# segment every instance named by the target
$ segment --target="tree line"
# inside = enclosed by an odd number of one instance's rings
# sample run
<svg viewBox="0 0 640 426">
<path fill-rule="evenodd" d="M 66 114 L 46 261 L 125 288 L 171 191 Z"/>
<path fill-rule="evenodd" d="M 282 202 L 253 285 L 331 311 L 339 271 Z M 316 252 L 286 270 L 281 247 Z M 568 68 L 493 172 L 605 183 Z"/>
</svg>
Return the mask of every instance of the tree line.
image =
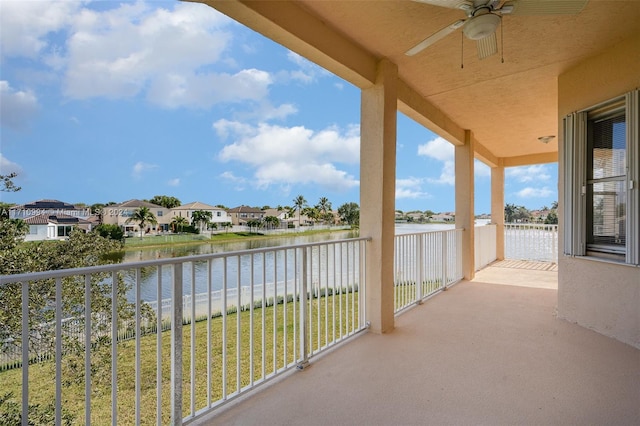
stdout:
<svg viewBox="0 0 640 426">
<path fill-rule="evenodd" d="M 103 328 L 111 321 L 112 292 L 111 285 L 104 285 L 111 278 L 109 273 L 92 274 L 88 284 L 83 276 L 68 277 L 61 280 L 62 299 L 56 300 L 56 283 L 54 279 L 32 281 L 29 286 L 28 319 L 29 326 L 28 341 L 30 357 L 38 357 L 40 353 L 52 353 L 55 329 L 50 325 L 55 323 L 55 304 L 60 304 L 65 318 L 75 318 L 82 328 L 85 320 L 84 315 L 85 292 L 87 284 L 91 289 L 91 321 L 100 326 L 91 327 L 93 348 L 91 357 L 92 385 L 94 390 L 109 380 L 110 339 Z M 109 255 L 122 247 L 120 242 L 102 236 L 97 232 L 86 233 L 80 230 L 73 230 L 67 240 L 27 242 L 23 241 L 30 227 L 22 219 L 10 219 L 8 213 L 0 216 L 0 275 L 40 272 L 110 264 L 118 260 Z M 4 307 L 0 310 L 0 347 L 3 351 L 22 347 L 22 287 L 20 282 L 0 285 L 0 299 Z M 62 360 L 63 388 L 84 381 L 84 348 L 78 339 L 64 335 L 62 343 L 64 356 Z M 14 394 L 0 390 L 0 424 L 21 424 L 21 404 Z M 135 316 L 135 306 L 128 301 L 126 295 L 129 287 L 119 275 L 116 280 L 117 316 L 114 320 L 121 326 L 129 322 Z M 53 424 L 55 417 L 55 406 L 51 403 L 46 405 L 29 404 L 29 424 Z M 0 192 L 16 192 L 22 188 L 13 185 L 14 174 L 0 176 Z M 145 320 L 154 321 L 155 313 L 145 304 L 142 313 Z M 64 424 L 71 424 L 73 417 L 63 409 Z M 55 375 L 54 364 L 50 364 L 51 374 Z"/>
<path fill-rule="evenodd" d="M 558 224 L 558 219 L 557 212 L 558 204 L 556 200 L 552 204 L 551 208 L 544 206 L 539 210 L 537 215 L 523 206 L 518 206 L 514 204 L 506 204 L 504 209 L 505 215 L 505 223 L 535 223 L 554 224 Z"/>
<path fill-rule="evenodd" d="M 286 212 L 285 218 L 298 219 L 298 227 L 302 224 L 302 216 L 316 223 L 336 223 L 336 218 L 332 210 L 332 204 L 327 197 L 320 197 L 317 204 L 311 206 L 303 195 L 298 195 L 292 201 L 292 206 L 276 206 L 276 210 Z M 179 215 L 172 218 L 171 225 L 173 232 L 199 232 L 210 229 L 217 229 L 218 224 L 212 221 L 212 212 L 205 210 L 197 210 L 191 213 L 191 222 L 186 218 Z M 350 202 L 342 204 L 337 210 L 339 222 L 353 226 L 359 226 L 359 207 L 357 203 Z M 134 211 L 131 217 L 127 218 L 126 223 L 136 223 L 142 231 L 146 225 L 156 225 L 159 221 L 148 207 L 142 206 Z M 280 226 L 280 219 L 272 214 L 260 219 L 247 220 L 247 226 L 251 228 L 276 228 Z M 178 198 L 164 195 L 158 195 L 146 201 L 169 209 L 174 208 L 182 204 Z M 109 236 L 115 239 L 122 238 L 115 225 L 103 225 L 96 228 L 103 236 Z M 95 204 L 90 206 L 91 210 L 97 212 L 111 204 Z M 269 205 L 254 208 L 264 211 L 272 209 Z M 232 223 L 223 223 L 219 226 L 229 227 Z M 217 205 L 216 207 L 228 210 L 225 205 Z"/>
</svg>

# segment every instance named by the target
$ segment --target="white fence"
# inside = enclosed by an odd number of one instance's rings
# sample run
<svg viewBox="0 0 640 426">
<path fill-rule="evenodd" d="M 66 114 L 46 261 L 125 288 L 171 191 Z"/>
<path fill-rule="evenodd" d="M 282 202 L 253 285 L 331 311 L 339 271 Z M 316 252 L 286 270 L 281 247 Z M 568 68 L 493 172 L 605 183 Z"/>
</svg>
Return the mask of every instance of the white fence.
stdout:
<svg viewBox="0 0 640 426">
<path fill-rule="evenodd" d="M 396 235 L 395 239 L 394 276 L 394 306 L 397 313 L 443 289 L 463 279 L 461 243 L 462 229 L 453 229 L 444 231 L 436 231 L 421 233 Z"/>
<path fill-rule="evenodd" d="M 512 259 L 557 262 L 558 258 L 558 225 L 536 224 L 504 224 L 505 242 L 505 258 Z"/>
<path fill-rule="evenodd" d="M 0 276 L 0 284 L 15 293 L 11 297 L 22 301 L 21 311 L 15 313 L 18 330 L 12 340 L 3 343 L 20 348 L 21 368 L 22 425 L 28 425 L 30 403 L 55 404 L 55 424 L 62 424 L 62 418 L 71 412 L 75 417 L 74 422 L 84 424 L 180 424 L 188 422 L 288 370 L 304 367 L 310 358 L 365 329 L 365 264 L 367 239 L 359 238 L 300 245 L 157 260 L 152 261 L 7 276 Z M 128 306 L 131 310 L 133 339 L 125 346 L 110 338 L 122 332 L 122 314 Z M 142 285 L 155 285 L 157 297 L 154 304 L 163 308 L 153 312 L 140 296 Z M 63 303 L 63 286 L 66 291 L 78 290 L 85 302 L 79 306 L 69 306 L 68 300 Z M 128 280 L 133 285 L 135 297 L 130 305 L 119 293 Z M 70 317 L 81 332 L 70 339 L 64 325 Z M 46 346 L 53 354 L 52 363 L 35 363 Z M 69 365 L 74 365 L 81 377 L 69 378 Z M 84 401 L 82 410 L 67 405 L 69 401 Z M 57 302 L 37 304 L 43 294 Z M 171 295 L 168 307 L 164 296 L 168 288 Z M 53 363 L 53 374 L 45 380 L 46 373 Z M 204 296 L 196 290 L 203 285 L 207 288 Z"/>
<path fill-rule="evenodd" d="M 497 246 L 496 237 L 496 233 L 497 225 L 488 224 L 487 225 L 477 226 L 475 228 L 474 248 L 475 262 L 475 267 L 476 271 L 485 267 L 497 259 L 496 250 Z"/>
</svg>

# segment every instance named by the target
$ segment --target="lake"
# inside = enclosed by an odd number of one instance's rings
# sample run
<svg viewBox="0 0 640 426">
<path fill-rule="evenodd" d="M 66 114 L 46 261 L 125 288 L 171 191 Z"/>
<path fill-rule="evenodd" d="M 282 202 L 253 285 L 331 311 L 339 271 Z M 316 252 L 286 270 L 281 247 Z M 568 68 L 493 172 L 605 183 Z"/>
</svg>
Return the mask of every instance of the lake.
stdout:
<svg viewBox="0 0 640 426">
<path fill-rule="evenodd" d="M 271 247 L 278 247 L 354 238 L 358 236 L 358 231 L 334 231 L 303 236 L 279 237 L 221 243 L 202 244 L 171 246 L 133 250 L 128 251 L 120 255 L 120 261 L 124 264 L 141 261 L 217 253 L 232 252 Z M 158 268 L 143 268 L 140 291 L 142 300 L 147 301 L 157 300 L 157 288 Z M 396 224 L 396 234 L 403 234 L 454 229 L 454 224 Z M 207 267 L 206 262 L 196 262 L 194 266 L 196 281 L 196 294 L 207 292 Z M 170 268 L 164 267 L 161 272 L 163 285 L 162 298 L 166 299 L 171 297 L 170 285 L 172 272 Z M 242 281 L 241 286 L 246 287 L 251 279 L 252 262 L 244 258 L 240 264 Z M 222 274 L 220 267 L 213 267 L 213 291 L 221 290 Z M 272 270 L 274 264 L 283 261 L 279 259 L 274 259 L 272 254 L 267 254 L 264 259 L 267 270 Z M 257 256 L 253 261 L 254 270 L 261 270 L 262 256 Z M 185 283 L 189 283 L 191 279 L 191 268 L 185 268 L 183 273 Z M 135 275 L 132 270 L 131 274 L 126 274 L 125 280 L 131 284 L 135 283 Z M 254 273 L 254 285 L 262 284 L 262 277 Z M 133 288 L 129 291 L 128 299 L 134 302 L 135 292 Z M 189 285 L 184 286 L 184 295 L 191 295 Z M 230 265 L 229 273 L 236 274 L 235 266 Z"/>
</svg>

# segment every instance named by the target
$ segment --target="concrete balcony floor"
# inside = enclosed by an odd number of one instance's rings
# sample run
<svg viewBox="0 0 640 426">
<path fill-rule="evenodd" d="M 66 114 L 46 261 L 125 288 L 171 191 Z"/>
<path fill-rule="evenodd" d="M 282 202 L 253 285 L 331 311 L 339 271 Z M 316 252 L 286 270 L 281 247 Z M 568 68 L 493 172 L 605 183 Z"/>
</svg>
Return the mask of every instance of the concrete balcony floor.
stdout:
<svg viewBox="0 0 640 426">
<path fill-rule="evenodd" d="M 547 264 L 522 263 L 516 268 L 508 262 L 499 262 L 479 272 L 473 282 L 464 281 L 396 318 L 396 328 L 392 333 L 381 335 L 366 333 L 312 361 L 311 367 L 290 374 L 225 407 L 220 413 L 201 423 L 213 425 L 575 425 L 640 425 L 640 350 L 581 327 L 556 318 L 557 273 Z"/>
</svg>

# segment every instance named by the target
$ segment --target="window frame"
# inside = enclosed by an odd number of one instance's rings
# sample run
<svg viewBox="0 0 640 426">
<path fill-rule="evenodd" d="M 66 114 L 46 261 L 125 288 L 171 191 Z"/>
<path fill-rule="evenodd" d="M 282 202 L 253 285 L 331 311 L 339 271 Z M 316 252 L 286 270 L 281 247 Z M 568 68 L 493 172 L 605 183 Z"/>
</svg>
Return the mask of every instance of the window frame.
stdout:
<svg viewBox="0 0 640 426">
<path fill-rule="evenodd" d="M 566 116 L 564 120 L 564 142 L 561 160 L 564 166 L 563 229 L 564 255 L 569 256 L 578 256 L 596 259 L 605 259 L 638 266 L 640 262 L 640 192 L 639 188 L 640 160 L 639 154 L 640 148 L 640 97 L 638 89 L 624 95 Z M 589 139 L 589 123 L 605 118 L 618 117 L 622 111 L 625 118 L 626 172 L 624 176 L 626 201 L 625 238 L 625 250 L 616 250 L 613 246 L 588 244 L 588 227 L 592 226 L 591 219 L 594 208 L 587 205 L 588 185 L 594 183 L 594 179 L 589 179 L 589 151 L 591 147 Z"/>
</svg>

